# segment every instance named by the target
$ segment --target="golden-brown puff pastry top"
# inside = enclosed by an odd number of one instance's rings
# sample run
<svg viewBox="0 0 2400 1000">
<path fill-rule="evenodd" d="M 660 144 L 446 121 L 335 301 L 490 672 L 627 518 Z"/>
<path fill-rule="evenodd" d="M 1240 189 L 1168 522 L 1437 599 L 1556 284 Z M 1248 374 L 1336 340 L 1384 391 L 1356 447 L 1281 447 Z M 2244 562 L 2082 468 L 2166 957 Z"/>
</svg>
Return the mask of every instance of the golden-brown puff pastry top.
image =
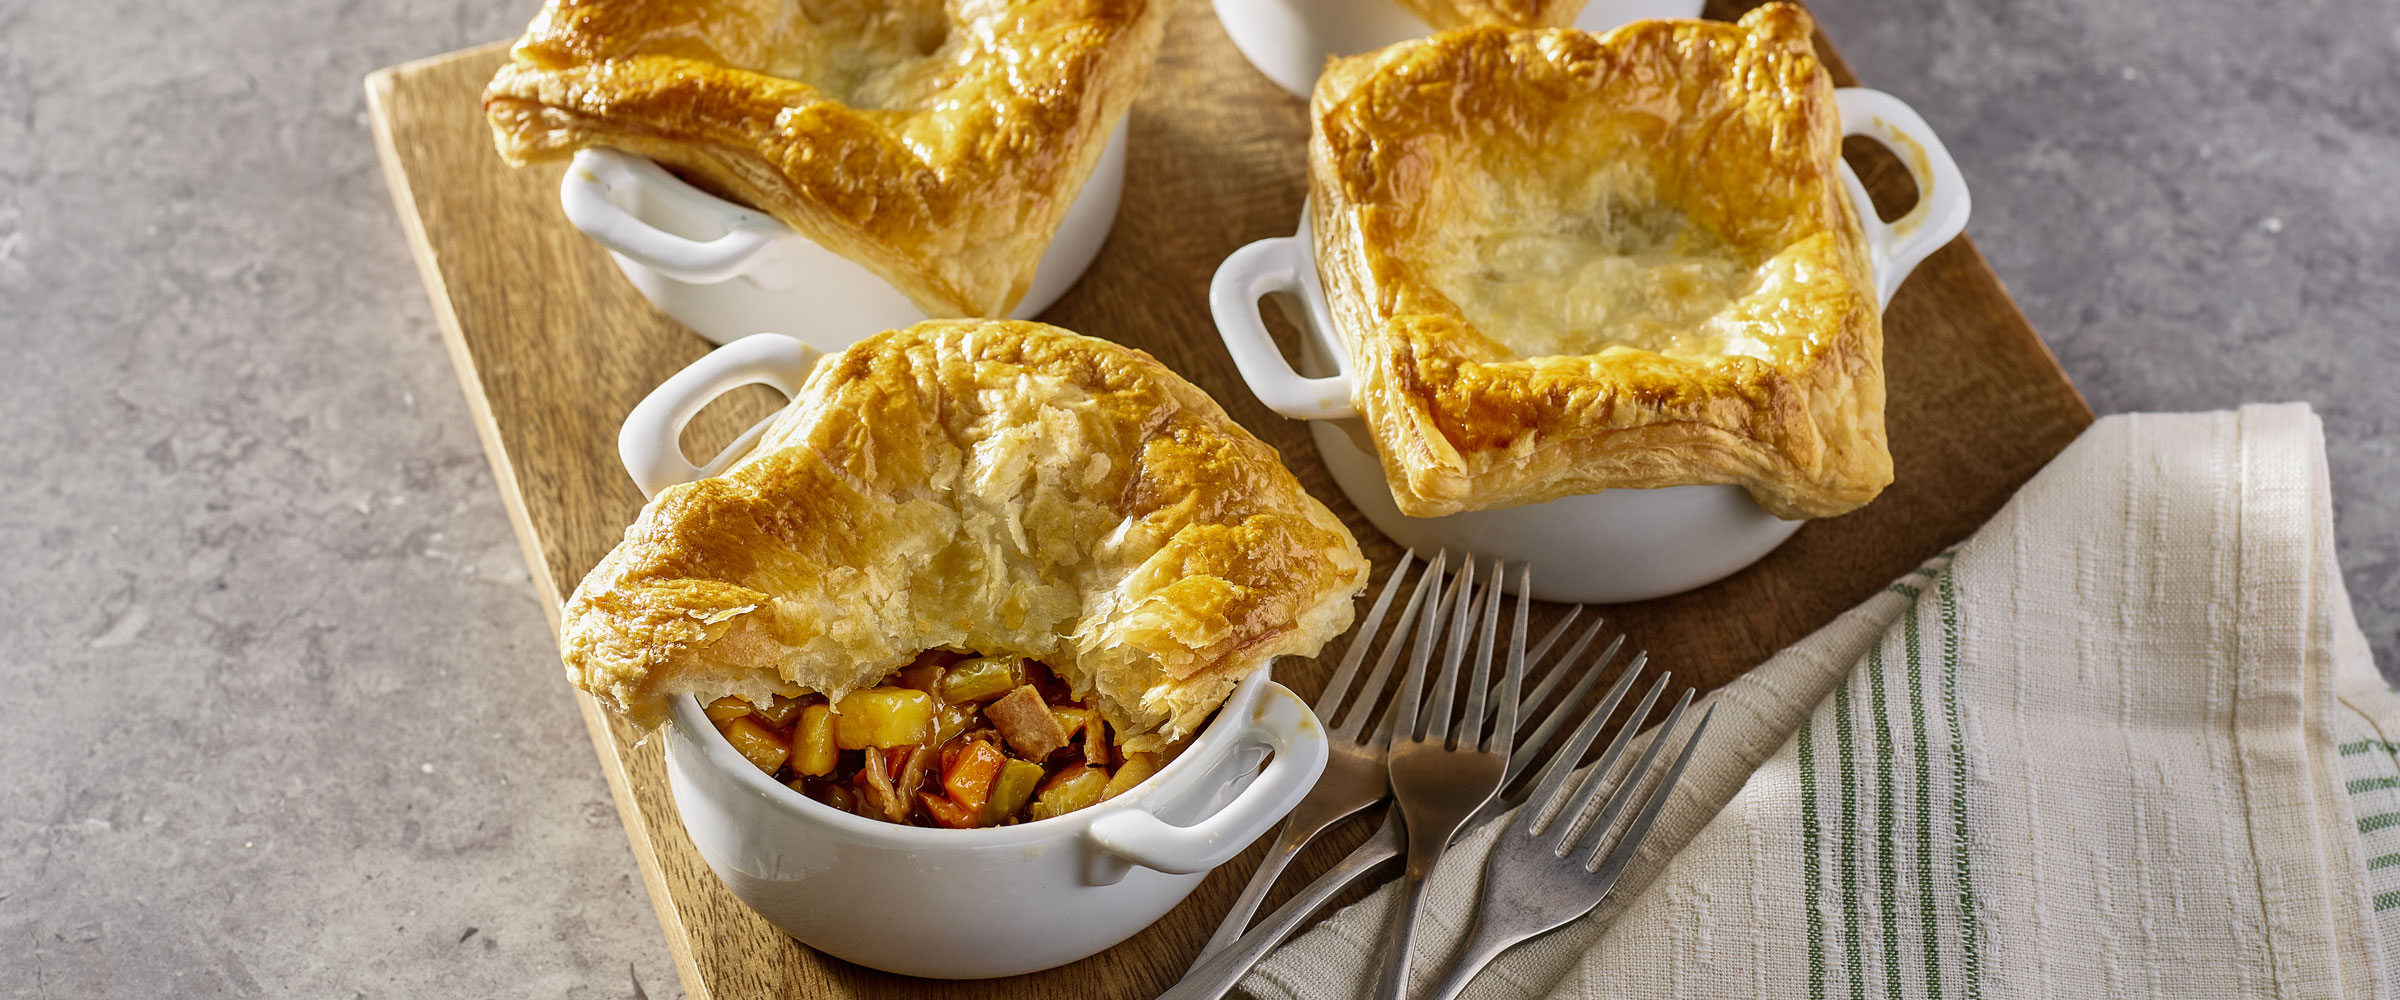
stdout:
<svg viewBox="0 0 2400 1000">
<path fill-rule="evenodd" d="M 1493 26 L 1513 28 L 1563 27 L 1571 24 L 1584 8 L 1586 0 L 1397 0 L 1436 30 L 1473 26 Z"/>
<path fill-rule="evenodd" d="M 651 158 L 706 188 L 766 211 L 808 237 L 881 275 L 931 316 L 1002 316 L 1025 294 L 1044 250 L 1141 85 L 1172 0 L 549 0 L 484 93 L 484 107 L 501 154 L 512 164 L 558 159 L 586 147 L 612 147 Z"/>
<path fill-rule="evenodd" d="M 1316 257 L 1336 325 L 1354 362 L 1354 401 L 1375 438 L 1397 506 L 1414 517 L 1505 507 L 1608 489 L 1723 483 L 1741 484 L 1771 513 L 1788 518 L 1838 515 L 1870 501 L 1892 478 L 1884 431 L 1880 320 L 1863 236 L 1840 174 L 1840 126 L 1831 83 L 1811 47 L 1812 22 L 1797 7 L 1771 2 L 1734 23 L 1644 20 L 1599 37 L 1574 30 L 1463 29 L 1332 63 L 1314 92 L 1310 168 Z"/>
<path fill-rule="evenodd" d="M 1368 567 L 1347 529 L 1301 487 L 1271 448 L 1234 423 L 1207 395 L 1144 353 L 1039 323 L 935 320 L 873 337 L 819 363 L 797 399 L 728 473 L 662 491 L 571 596 L 563 615 L 561 653 L 573 681 L 647 728 L 664 719 L 671 695 L 842 693 L 875 683 L 925 649 L 944 647 L 1038 658 L 1097 706 L 1129 747 L 1185 736 L 1251 671 L 1284 654 L 1309 655 L 1347 627 Z"/>
</svg>

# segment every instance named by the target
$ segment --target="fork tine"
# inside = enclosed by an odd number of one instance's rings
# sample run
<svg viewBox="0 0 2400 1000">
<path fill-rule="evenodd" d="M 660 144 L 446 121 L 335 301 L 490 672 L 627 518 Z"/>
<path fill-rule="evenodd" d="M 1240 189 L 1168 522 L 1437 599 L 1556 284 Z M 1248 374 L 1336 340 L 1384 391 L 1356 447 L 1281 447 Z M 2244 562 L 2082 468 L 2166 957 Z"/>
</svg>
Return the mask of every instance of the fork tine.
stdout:
<svg viewBox="0 0 2400 1000">
<path fill-rule="evenodd" d="M 1646 836 L 1669 794 L 1678 783 L 1712 718 L 1716 705 L 1712 703 L 1687 739 L 1682 750 L 1662 780 L 1658 782 L 1639 813 L 1604 861 L 1600 861 L 1600 849 L 1596 846 L 1591 860 L 1587 862 L 1587 869 L 1594 870 L 1602 879 L 1612 881 L 1628 862 Z M 1654 746 L 1665 741 L 1669 731 L 1663 728 Z M 1593 862 L 1600 862 L 1598 868 L 1590 869 Z"/>
<path fill-rule="evenodd" d="M 1587 605 L 1569 605 L 1566 612 L 1544 637 L 1532 646 L 1528 653 L 1528 662 L 1540 662 L 1563 636 L 1569 626 L 1587 610 Z"/>
<path fill-rule="evenodd" d="M 1313 708 L 1314 713 L 1322 720 L 1332 718 L 1336 710 L 1344 704 L 1345 695 L 1368 649 L 1378 637 L 1385 614 L 1415 558 L 1414 550 L 1404 550 L 1400 560 L 1390 573 L 1365 619 L 1352 630 L 1352 638 L 1336 671 L 1327 682 Z"/>
<path fill-rule="evenodd" d="M 1563 857 L 1588 835 L 1596 845 L 1606 835 L 1647 774 L 1657 755 L 1693 698 L 1694 690 L 1687 687 L 1638 762 L 1620 778 L 1599 816 L 1591 822 L 1569 832 L 1561 837 L 1559 855 Z M 1594 769 L 1587 780 L 1587 788 L 1595 790 L 1605 783 L 1614 760 Z M 1640 727 L 1638 718 L 1629 722 L 1620 735 L 1620 741 Z"/>
<path fill-rule="evenodd" d="M 1488 688 L 1491 678 L 1491 664 L 1495 638 L 1499 629 L 1499 610 L 1504 570 L 1499 560 L 1495 560 L 1493 577 L 1486 589 L 1478 625 L 1479 639 L 1475 667 L 1467 689 L 1467 702 L 1462 714 L 1456 745 L 1464 749 L 1480 746 Z M 1513 654 L 1521 659 L 1523 634 L 1520 628 Z M 1514 701 L 1512 692 L 1507 700 Z"/>
<path fill-rule="evenodd" d="M 1532 691 L 1525 693 L 1520 700 L 1520 706 L 1536 706 L 1542 704 L 1567 676 L 1579 672 L 1565 668 L 1578 660 L 1605 623 L 1605 618 L 1595 618 L 1576 641 L 1548 668 Z M 1571 606 L 1567 615 L 1542 641 L 1534 645 L 1525 655 L 1531 671 L 1531 665 L 1540 664 L 1562 634 L 1567 624 L 1580 615 L 1585 606 Z M 1496 703 L 1490 711 L 1497 713 Z"/>
<path fill-rule="evenodd" d="M 1394 709 L 1386 714 L 1385 728 L 1392 743 L 1418 740 L 1421 728 L 1420 707 L 1426 670 L 1441 633 L 1442 622 L 1460 593 L 1461 586 L 1472 572 L 1463 572 L 1451 577 L 1431 608 L 1426 609 L 1419 619 L 1418 635 L 1410 651 L 1408 668 L 1402 679 Z M 1472 563 L 1469 559 L 1467 569 L 1471 571 Z"/>
<path fill-rule="evenodd" d="M 1500 699 L 1501 712 L 1493 731 L 1490 750 L 1510 757 L 1519 714 L 1519 698 L 1526 668 L 1525 644 L 1531 599 L 1530 584 L 1530 562 L 1520 566 L 1520 584 L 1516 597 L 1516 609 L 1504 680 L 1505 690 Z M 1504 769 L 1501 791 L 1505 791 L 1506 773 Z M 1497 600 L 1495 596 L 1492 613 L 1497 616 Z M 1480 710 L 1473 717 L 1480 718 Z M 1485 645 L 1488 652 L 1489 638 Z"/>
<path fill-rule="evenodd" d="M 1589 712 L 1564 746 L 1554 753 L 1539 773 L 1535 789 L 1527 796 L 1518 821 L 1530 835 L 1538 835 L 1547 829 L 1549 820 L 1564 793 L 1563 784 L 1600 730 L 1614 713 L 1617 706 L 1643 668 L 1646 659 L 1638 656 L 1627 668 L 1599 705 Z M 1563 705 L 1552 713 L 1551 722 L 1558 721 L 1572 705 Z"/>
<path fill-rule="evenodd" d="M 1609 784 L 1608 779 L 1623 751 L 1635 733 L 1640 730 L 1672 676 L 1671 671 L 1658 676 L 1596 762 L 1588 771 L 1569 802 L 1549 819 L 1553 825 L 1563 821 L 1565 828 L 1555 843 L 1562 856 L 1567 845 L 1572 844 L 1581 833 L 1582 819 L 1588 812 L 1592 802 Z"/>
<path fill-rule="evenodd" d="M 1418 718 L 1420 739 L 1427 741 L 1445 741 L 1449 735 L 1453 696 L 1466 649 L 1468 633 L 1474 626 L 1474 617 L 1478 600 L 1475 588 L 1476 561 L 1471 556 L 1465 560 L 1459 577 L 1463 581 L 1460 598 L 1454 606 L 1455 618 L 1450 631 L 1440 674 L 1433 686 L 1428 704 Z"/>
<path fill-rule="evenodd" d="M 1538 757 L 1549 742 L 1573 717 L 1573 713 L 1596 686 L 1623 645 L 1625 637 L 1620 633 L 1604 651 L 1579 673 L 1576 683 L 1522 742 L 1513 756 L 1506 780 L 1513 783 L 1522 773 L 1526 765 Z M 1547 679 L 1535 693 L 1524 700 L 1525 705 L 1540 705 L 1564 670 Z M 1638 674 L 1646 663 L 1646 652 L 1637 655 L 1624 672 L 1625 678 Z M 1613 711 L 1613 701 L 1608 708 Z"/>
<path fill-rule="evenodd" d="M 1381 705 L 1382 694 L 1398 656 L 1405 646 L 1409 630 L 1419 619 L 1428 592 L 1441 581 L 1446 563 L 1446 552 L 1438 552 L 1421 574 L 1393 630 L 1392 639 L 1385 644 L 1375 666 L 1352 699 L 1333 735 L 1345 741 L 1356 742 L 1367 721 Z M 1389 713 L 1386 713 L 1387 724 L 1376 731 L 1379 736 L 1388 732 Z"/>
</svg>

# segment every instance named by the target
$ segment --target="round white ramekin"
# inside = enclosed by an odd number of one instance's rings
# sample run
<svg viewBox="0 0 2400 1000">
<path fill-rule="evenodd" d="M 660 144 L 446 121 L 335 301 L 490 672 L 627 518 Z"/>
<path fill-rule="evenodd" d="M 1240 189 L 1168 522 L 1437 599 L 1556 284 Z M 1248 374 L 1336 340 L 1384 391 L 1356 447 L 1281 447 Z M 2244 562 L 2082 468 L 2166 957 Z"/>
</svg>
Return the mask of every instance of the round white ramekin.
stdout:
<svg viewBox="0 0 2400 1000">
<path fill-rule="evenodd" d="M 927 318 L 906 296 L 863 266 L 804 237 L 771 216 L 706 193 L 645 158 L 607 149 L 578 151 L 561 181 L 560 202 L 571 224 L 608 250 L 625 276 L 653 305 L 719 345 L 755 333 L 791 330 L 876 332 L 906 326 Z M 1123 187 L 1126 127 L 1121 121 L 1041 258 L 1034 281 L 1011 315 L 1029 319 L 1052 305 L 1087 270 L 1113 225 Z M 837 350 L 849 343 L 803 333 L 821 350 Z"/>
<path fill-rule="evenodd" d="M 1433 33 L 1433 29 L 1396 0 L 1212 0 L 1218 19 L 1238 50 L 1258 70 L 1283 89 L 1303 98 L 1308 98 L 1324 65 L 1329 58 L 1353 55 Z M 1640 18 L 1697 18 L 1703 6 L 1701 0 L 1590 0 L 1572 26 L 1597 33 Z"/>
<path fill-rule="evenodd" d="M 1310 420 L 1313 439 L 1338 486 L 1381 532 L 1416 551 L 1455 549 L 1539 565 L 1533 595 L 1545 601 L 1615 603 L 1667 596 L 1711 583 L 1754 563 L 1790 537 L 1803 523 L 1772 517 L 1736 485 L 1709 485 L 1611 490 L 1516 507 L 1418 519 L 1399 512 L 1376 456 L 1374 443 L 1354 409 L 1350 360 L 1329 317 L 1305 208 L 1297 235 L 1249 243 L 1225 259 L 1212 280 L 1211 307 L 1215 323 L 1244 380 L 1263 403 L 1288 418 Z M 1897 221 L 1881 222 L 1864 187 L 1845 162 L 1840 174 L 1865 231 L 1879 307 L 1886 306 L 1902 281 L 1924 258 L 1962 232 L 1971 206 L 1963 177 L 1940 141 L 1915 112 L 1888 94 L 1859 88 L 1837 90 L 1845 135 L 1866 135 L 1892 150 L 1911 173 L 1919 193 L 1917 204 Z M 1285 361 L 1259 317 L 1257 303 L 1270 293 L 1302 331 L 1302 373 Z"/>
<path fill-rule="evenodd" d="M 1246 677 L 1189 745 L 1155 776 L 1107 802 L 1056 818 L 985 830 L 939 830 L 889 824 L 830 808 L 772 780 L 729 745 L 690 696 L 677 698 L 665 730 L 669 785 L 683 825 L 706 863 L 738 898 L 801 942 L 853 963 L 907 975 L 961 980 L 1016 975 L 1062 965 L 1103 951 L 1153 923 L 1185 898 L 1211 869 L 1231 859 L 1282 819 L 1312 787 L 1328 759 L 1327 736 L 1305 704 L 1261 669 Z M 740 384 L 765 383 L 795 393 L 819 352 L 789 337 L 760 333 L 719 349 L 660 386 L 629 415 L 619 440 L 627 468 L 647 496 L 675 483 L 720 472 L 751 447 L 765 421 L 705 466 L 689 463 L 676 443 L 685 423 L 714 397 Z"/>
</svg>

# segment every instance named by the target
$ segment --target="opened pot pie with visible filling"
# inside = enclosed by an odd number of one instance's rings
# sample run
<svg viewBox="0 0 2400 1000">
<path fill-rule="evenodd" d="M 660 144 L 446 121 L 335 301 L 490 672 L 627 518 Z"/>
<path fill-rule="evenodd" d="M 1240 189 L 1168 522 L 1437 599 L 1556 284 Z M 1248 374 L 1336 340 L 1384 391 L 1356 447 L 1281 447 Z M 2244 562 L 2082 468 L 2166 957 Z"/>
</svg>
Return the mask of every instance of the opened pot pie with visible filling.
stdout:
<svg viewBox="0 0 2400 1000">
<path fill-rule="evenodd" d="M 1840 123 L 1831 83 L 1809 44 L 1813 23 L 1796 6 L 1770 2 L 1734 23 L 1643 20 L 1599 36 L 1572 30 L 1461 29 L 1332 63 L 1313 94 L 1310 160 L 1314 250 L 1333 319 L 1354 366 L 1354 401 L 1373 437 L 1397 507 L 1418 518 L 1512 506 L 1609 489 L 1735 483 L 1783 519 L 1838 515 L 1869 502 L 1892 478 L 1883 422 L 1882 332 L 1865 239 L 1840 175 Z"/>
<path fill-rule="evenodd" d="M 1040 792 L 1082 782 L 1063 804 L 1089 804 L 1128 768 L 1194 732 L 1245 675 L 1282 655 L 1309 655 L 1348 626 L 1368 565 L 1339 519 L 1306 493 L 1271 448 L 1234 423 L 1206 394 L 1142 352 L 1034 322 L 930 321 L 872 337 L 818 363 L 796 400 L 727 473 L 663 490 L 572 594 L 562 615 L 561 654 L 573 682 L 647 729 L 666 719 L 669 698 L 693 693 L 752 761 L 839 805 L 889 819 L 953 825 L 986 809 L 1014 761 L 1045 766 Z M 946 807 L 892 793 L 963 767 L 980 795 L 945 795 Z M 810 782 L 844 774 L 853 786 L 839 797 Z"/>
<path fill-rule="evenodd" d="M 484 93 L 484 106 L 500 152 L 513 165 L 558 159 L 588 147 L 609 147 L 648 157 L 704 187 L 769 213 L 806 237 L 865 266 L 933 316 L 1002 316 L 1023 296 L 1050 241 L 1142 82 L 1159 43 L 1170 0 L 549 0 Z"/>
</svg>

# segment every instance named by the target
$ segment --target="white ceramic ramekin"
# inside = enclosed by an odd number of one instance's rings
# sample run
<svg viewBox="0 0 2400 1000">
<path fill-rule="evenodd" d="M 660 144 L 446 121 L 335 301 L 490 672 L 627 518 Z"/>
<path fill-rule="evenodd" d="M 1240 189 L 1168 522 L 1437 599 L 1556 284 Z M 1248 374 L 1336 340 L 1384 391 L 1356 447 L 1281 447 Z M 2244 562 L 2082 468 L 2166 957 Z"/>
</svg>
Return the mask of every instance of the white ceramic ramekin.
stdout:
<svg viewBox="0 0 2400 1000">
<path fill-rule="evenodd" d="M 670 788 L 683 824 L 705 862 L 740 900 L 804 943 L 853 963 L 907 975 L 954 979 L 1010 976 L 1066 964 L 1105 950 L 1153 923 L 1185 898 L 1209 870 L 1235 856 L 1292 810 L 1320 775 L 1328 754 L 1324 730 L 1303 702 L 1261 669 L 1243 680 L 1209 724 L 1157 775 L 1113 799 L 1064 816 L 997 829 L 941 830 L 889 824 L 833 809 L 791 790 L 759 771 L 723 739 L 691 696 L 676 699 L 665 734 Z M 760 382 L 795 392 L 818 353 L 790 337 L 763 333 L 727 345 L 663 384 L 629 416 L 619 440 L 628 469 L 646 493 L 722 470 L 749 448 L 764 423 L 705 466 L 689 463 L 676 443 L 686 421 L 711 399 L 734 386 Z"/>
<path fill-rule="evenodd" d="M 645 158 L 604 148 L 578 152 L 561 182 L 560 201 L 571 224 L 609 251 L 628 280 L 654 305 L 714 343 L 723 344 L 754 333 L 795 330 L 876 332 L 906 326 L 927 317 L 902 294 L 862 265 L 822 247 L 772 217 L 701 191 Z M 1088 268 L 1113 224 L 1122 191 L 1126 126 L 1121 121 L 1040 261 L 1034 281 L 1011 316 L 1030 319 L 1054 303 Z M 810 332 L 816 347 L 829 352 L 848 345 Z"/>
<path fill-rule="evenodd" d="M 1613 604 L 1664 596 L 1712 583 L 1764 557 L 1802 525 L 1764 512 L 1740 487 L 1725 485 L 1613 490 L 1511 508 L 1418 519 L 1399 513 L 1368 435 L 1353 406 L 1350 361 L 1329 318 L 1305 209 L 1297 235 L 1249 243 L 1227 258 L 1211 282 L 1211 309 L 1220 334 L 1249 387 L 1270 409 L 1306 421 L 1335 482 L 1381 532 L 1416 551 L 1454 549 L 1538 564 L 1534 595 L 1541 600 Z M 1917 264 L 1963 230 L 1971 206 L 1962 174 L 1932 131 L 1912 109 L 1887 94 L 1855 87 L 1836 91 L 1845 135 L 1866 135 L 1891 149 L 1910 171 L 1920 195 L 1911 212 L 1889 223 L 1880 221 L 1863 186 L 1845 163 L 1840 173 L 1865 231 L 1880 308 Z M 1302 331 L 1302 374 L 1285 361 L 1258 316 L 1257 302 L 1270 293 Z"/>
<path fill-rule="evenodd" d="M 1395 0 L 1212 0 L 1219 20 L 1233 43 L 1255 68 L 1283 89 L 1303 98 L 1309 97 L 1322 67 L 1329 58 L 1353 55 L 1432 33 L 1432 28 Z M 1700 15 L 1702 0 L 1590 0 L 1572 25 L 1585 31 L 1600 32 L 1634 20 L 1649 18 L 1691 18 Z"/>
</svg>

